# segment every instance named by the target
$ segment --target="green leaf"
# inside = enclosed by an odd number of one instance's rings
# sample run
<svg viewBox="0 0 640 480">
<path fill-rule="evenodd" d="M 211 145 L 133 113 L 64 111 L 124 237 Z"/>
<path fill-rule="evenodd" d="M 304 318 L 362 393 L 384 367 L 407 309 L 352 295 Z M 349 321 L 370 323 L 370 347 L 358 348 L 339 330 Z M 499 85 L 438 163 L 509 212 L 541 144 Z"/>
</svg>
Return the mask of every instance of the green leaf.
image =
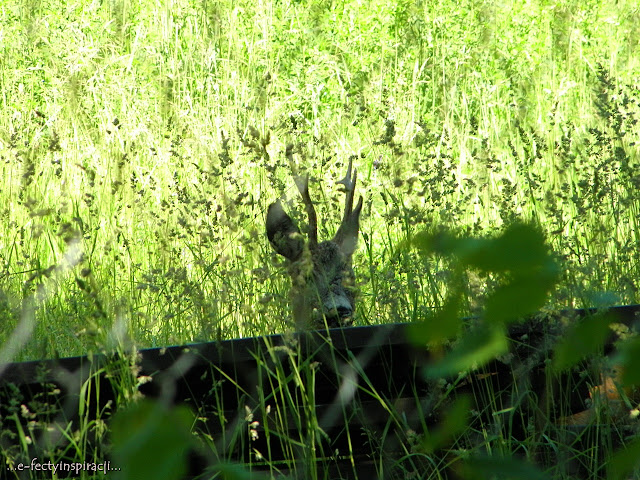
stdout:
<svg viewBox="0 0 640 480">
<path fill-rule="evenodd" d="M 534 226 L 522 223 L 514 223 L 506 228 L 502 235 L 494 239 L 477 244 L 478 248 L 470 249 L 464 254 L 463 259 L 468 265 L 489 272 L 502 272 L 529 273 L 548 263 L 550 257 L 544 236 L 540 230 Z"/>
<path fill-rule="evenodd" d="M 251 471 L 238 464 L 222 462 L 215 465 L 210 472 L 218 474 L 205 478 L 214 478 L 224 480 L 260 480 L 262 479 L 267 480 L 273 478 L 266 473 L 259 473 L 255 471 Z"/>
<path fill-rule="evenodd" d="M 489 479 L 512 480 L 550 480 L 549 476 L 539 470 L 534 466 L 524 461 L 507 457 L 477 457 L 464 462 L 462 469 L 462 475 L 465 480 L 485 480 Z"/>
<path fill-rule="evenodd" d="M 412 242 L 413 245 L 422 255 L 427 256 L 432 254 L 451 255 L 456 253 L 459 247 L 461 241 L 453 235 L 445 231 L 434 232 L 430 231 L 423 231 L 418 233 L 413 237 Z"/>
<path fill-rule="evenodd" d="M 486 300 L 485 315 L 487 321 L 491 323 L 509 323 L 520 319 L 540 309 L 545 303 L 548 294 L 555 283 L 554 274 L 540 272 L 535 275 L 519 276 L 508 283 L 496 289 Z"/>
<path fill-rule="evenodd" d="M 128 408 L 120 411 L 114 415 L 111 427 L 113 447 L 113 467 L 120 469 L 119 479 L 134 480 L 152 478 L 158 480 L 171 480 L 183 478 L 186 471 L 187 452 L 196 444 L 190 430 L 195 418 L 187 407 L 181 406 L 170 409 L 157 402 L 146 400 L 135 404 Z"/>
<path fill-rule="evenodd" d="M 454 437 L 465 431 L 468 425 L 468 419 L 471 408 L 471 400 L 469 396 L 465 395 L 458 398 L 444 415 L 442 422 L 430 432 L 426 433 L 421 444 L 422 449 L 427 453 L 432 453 L 437 450 L 449 445 Z"/>
<path fill-rule="evenodd" d="M 455 292 L 445 303 L 442 309 L 434 311 L 434 313 L 425 316 L 422 321 L 410 324 L 407 329 L 407 335 L 409 340 L 416 345 L 421 346 L 428 345 L 439 345 L 454 337 L 459 333 L 462 322 L 460 315 L 461 296 L 459 292 Z"/>
<path fill-rule="evenodd" d="M 583 321 L 578 323 L 565 334 L 555 348 L 554 356 L 552 366 L 555 371 L 559 371 L 567 369 L 571 367 L 583 359 L 584 357 L 597 352 L 602 348 L 610 332 L 609 327 L 611 320 L 609 314 L 598 314 L 588 317 Z"/>
<path fill-rule="evenodd" d="M 450 376 L 458 373 L 468 371 L 474 368 L 478 368 L 497 356 L 502 354 L 508 351 L 508 343 L 507 338 L 503 329 L 497 326 L 491 326 L 483 325 L 465 334 L 456 346 L 440 360 L 434 364 L 427 367 L 425 371 L 426 376 L 430 378 L 438 378 Z"/>
<path fill-rule="evenodd" d="M 626 387 L 636 386 L 640 385 L 640 337 L 635 337 L 623 343 L 620 347 L 620 351 L 623 365 L 622 384 Z"/>
<path fill-rule="evenodd" d="M 638 473 L 637 469 L 640 469 L 640 440 L 636 440 L 628 444 L 623 448 L 619 449 L 612 457 L 609 462 L 608 469 L 608 480 L 620 480 L 630 478 L 639 478 L 636 476 L 630 476 L 631 473 Z"/>
</svg>

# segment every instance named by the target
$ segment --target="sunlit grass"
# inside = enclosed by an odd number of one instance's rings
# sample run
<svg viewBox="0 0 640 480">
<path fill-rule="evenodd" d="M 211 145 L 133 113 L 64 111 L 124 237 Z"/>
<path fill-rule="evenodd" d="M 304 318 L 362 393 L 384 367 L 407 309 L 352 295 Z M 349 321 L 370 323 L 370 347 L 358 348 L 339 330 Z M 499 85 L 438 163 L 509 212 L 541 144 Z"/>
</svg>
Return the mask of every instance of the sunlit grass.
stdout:
<svg viewBox="0 0 640 480">
<path fill-rule="evenodd" d="M 548 304 L 551 308 L 637 302 L 638 229 L 637 24 L 639 13 L 632 2 L 533 3 L 508 9 L 475 2 L 431 5 L 418 2 L 353 2 L 327 8 L 323 2 L 99 3 L 60 4 L 53 2 L 6 4 L 0 12 L 2 39 L 0 134 L 2 217 L 0 228 L 2 340 L 7 338 L 35 300 L 33 337 L 16 359 L 85 353 L 108 343 L 116 326 L 139 345 L 152 346 L 280 332 L 288 329 L 287 279 L 264 238 L 265 206 L 281 194 L 297 205 L 297 196 L 283 152 L 287 143 L 295 144 L 299 166 L 312 172 L 312 194 L 323 219 L 320 236 L 331 236 L 338 223 L 340 197 L 335 184 L 349 156 L 355 156 L 366 201 L 355 267 L 360 283 L 359 324 L 413 320 L 443 303 L 449 272 L 445 264 L 419 260 L 404 244 L 420 229 L 441 225 L 469 234 L 489 233 L 515 218 L 539 222 L 565 264 L 565 278 Z M 73 242 L 80 241 L 82 260 L 64 275 L 51 275 Z M 472 312 L 489 279 L 479 278 L 470 285 L 468 310 Z"/>
<path fill-rule="evenodd" d="M 57 417 L 55 388 L 30 403 L 14 386 L 8 386 L 0 446 L 4 460 L 20 462 L 36 450 L 55 460 L 101 462 L 112 446 L 112 407 L 90 412 L 85 400 L 99 400 L 99 374 L 106 372 L 120 407 L 134 406 L 132 417 L 148 419 L 153 429 L 122 414 L 124 461 L 147 468 L 127 446 L 127 435 L 151 431 L 153 439 L 170 437 L 182 447 L 193 432 L 215 469 L 242 458 L 246 468 L 318 479 L 327 465 L 349 465 L 342 474 L 352 478 L 358 471 L 348 447 L 334 453 L 328 431 L 346 424 L 347 445 L 369 447 L 371 465 L 379 478 L 443 478 L 468 460 L 489 457 L 507 470 L 510 457 L 539 466 L 551 478 L 571 478 L 580 465 L 596 479 L 617 445 L 631 446 L 634 418 L 619 428 L 603 414 L 588 430 L 559 424 L 557 419 L 570 415 L 577 384 L 548 375 L 543 386 L 533 383 L 531 370 L 518 369 L 507 391 L 497 391 L 490 372 L 475 369 L 433 382 L 428 391 L 403 392 L 418 420 L 410 426 L 402 409 L 374 387 L 353 358 L 323 358 L 319 364 L 304 357 L 295 342 L 282 349 L 268 343 L 256 360 L 261 398 L 225 398 L 218 383 L 191 417 L 179 409 L 176 425 L 157 421 L 157 405 L 141 403 L 134 349 L 291 331 L 287 269 L 268 244 L 263 227 L 267 205 L 280 196 L 299 225 L 305 221 L 285 151 L 292 144 L 297 169 L 309 171 L 321 239 L 331 238 L 338 226 L 343 198 L 336 185 L 350 158 L 358 169 L 359 193 L 365 196 L 359 246 L 353 261 L 360 291 L 356 325 L 444 318 L 453 291 L 460 293 L 455 318 L 481 313 L 504 279 L 494 273 L 456 270 L 455 259 L 421 255 L 414 247 L 417 233 L 447 231 L 459 238 L 495 236 L 516 219 L 538 225 L 560 266 L 562 276 L 543 307 L 547 310 L 638 302 L 640 191 L 639 143 L 640 11 L 635 1 L 426 2 L 418 0 L 328 1 L 105 1 L 13 0 L 0 5 L 0 362 L 119 351 L 133 352 L 99 366 L 83 384 L 77 408 Z M 337 384 L 355 389 L 369 404 L 348 409 L 336 400 L 328 406 L 334 418 L 319 418 L 316 391 L 319 371 L 335 375 Z M 368 416 L 371 404 L 389 414 L 383 428 L 349 428 L 350 415 Z M 254 451 L 255 419 L 260 418 L 270 448 L 283 450 L 284 461 L 271 451 Z M 581 387 L 599 385 L 599 376 L 581 366 Z M 474 383 L 467 401 L 457 397 L 456 388 Z M 533 351 L 542 363 L 552 351 Z M 79 421 L 72 427 L 64 421 L 73 414 Z"/>
</svg>

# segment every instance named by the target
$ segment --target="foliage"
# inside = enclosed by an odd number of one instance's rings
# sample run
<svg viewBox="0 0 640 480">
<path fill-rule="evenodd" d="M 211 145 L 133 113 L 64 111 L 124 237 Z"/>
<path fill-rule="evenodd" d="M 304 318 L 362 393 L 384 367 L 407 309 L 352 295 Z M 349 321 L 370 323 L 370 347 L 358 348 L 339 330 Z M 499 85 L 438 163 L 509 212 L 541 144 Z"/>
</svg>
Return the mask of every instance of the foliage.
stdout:
<svg viewBox="0 0 640 480">
<path fill-rule="evenodd" d="M 194 419 L 185 405 L 173 410 L 165 409 L 160 402 L 141 401 L 128 409 L 121 409 L 113 418 L 111 425 L 111 434 L 114 447 L 114 465 L 118 466 L 120 479 L 140 479 L 152 477 L 167 480 L 183 478 L 186 471 L 186 457 L 189 449 L 195 442 L 190 430 Z"/>
<path fill-rule="evenodd" d="M 79 354 L 128 337 L 139 346 L 151 346 L 279 332 L 289 328 L 287 280 L 264 237 L 265 207 L 279 196 L 300 210 L 285 149 L 293 144 L 297 166 L 311 173 L 312 193 L 323 222 L 319 236 L 327 239 L 338 225 L 339 195 L 336 183 L 350 157 L 355 159 L 366 200 L 355 267 L 360 279 L 360 324 L 418 320 L 430 309 L 444 307 L 452 273 L 445 262 L 417 257 L 404 243 L 419 231 L 439 224 L 464 235 L 489 236 L 514 219 L 538 224 L 567 267 L 548 304 L 554 308 L 637 302 L 638 118 L 637 8 L 630 2 L 534 2 L 504 9 L 491 3 L 349 2 L 327 8 L 325 2 L 174 2 L 170 6 L 155 2 L 83 2 L 66 5 L 52 0 L 44 2 L 9 2 L 1 12 L 3 97 L 0 102 L 1 213 L 0 339 L 5 339 L 29 316 L 34 329 L 15 359 Z M 468 295 L 460 299 L 463 312 L 474 313 L 474 299 L 491 286 L 472 278 Z M 82 252 L 79 261 L 62 273 L 70 248 Z"/>
<path fill-rule="evenodd" d="M 640 13 L 635 1 L 529 1 L 517 5 L 483 1 L 436 2 L 393 0 L 329 2 L 318 0 L 239 1 L 107 1 L 11 0 L 0 11 L 0 362 L 131 350 L 132 346 L 160 346 L 290 331 L 289 280 L 263 233 L 266 206 L 280 196 L 296 220 L 303 218 L 285 149 L 293 144 L 294 168 L 310 172 L 312 195 L 323 223 L 318 235 L 329 239 L 338 224 L 340 195 L 336 183 L 350 158 L 355 162 L 364 199 L 360 246 L 353 259 L 360 292 L 356 324 L 416 321 L 415 342 L 437 348 L 453 343 L 451 355 L 432 367 L 431 375 L 465 372 L 459 379 L 444 381 L 442 404 L 471 370 L 506 351 L 504 329 L 532 311 L 638 303 L 640 190 L 639 137 Z M 598 470 L 599 454 L 559 437 L 548 410 L 525 439 L 516 441 L 510 430 L 517 414 L 503 411 L 488 392 L 481 398 L 498 423 L 507 417 L 510 425 L 461 428 L 468 444 L 504 452 L 501 473 L 513 472 L 512 453 L 533 456 L 543 443 Z M 576 328 L 553 352 L 552 366 L 557 376 L 583 366 L 583 357 L 599 352 L 607 334 L 605 315 Z M 437 476 L 449 459 L 427 455 L 451 440 L 447 427 L 429 441 L 405 436 L 406 460 L 397 466 L 433 464 Z M 105 436 L 102 416 L 71 435 L 70 458 L 86 456 L 84 439 Z M 137 378 L 118 362 L 114 379 L 125 405 L 134 400 Z M 631 444 L 628 456 L 621 452 L 610 466 L 613 476 L 627 474 L 638 446 Z M 633 339 L 620 349 L 621 363 L 637 366 L 638 342 Z M 464 315 L 480 315 L 484 318 L 475 337 L 465 337 Z M 17 424 L 34 412 L 22 410 L 17 392 L 7 417 Z M 530 409 L 536 394 L 520 384 L 512 395 Z M 24 430 L 15 445 L 24 454 L 32 435 Z M 625 369 L 624 384 L 638 384 L 637 369 Z M 312 398 L 295 398 L 299 408 L 313 411 Z M 99 394 L 87 383 L 84 394 Z M 561 398 L 557 410 L 569 409 Z"/>
</svg>

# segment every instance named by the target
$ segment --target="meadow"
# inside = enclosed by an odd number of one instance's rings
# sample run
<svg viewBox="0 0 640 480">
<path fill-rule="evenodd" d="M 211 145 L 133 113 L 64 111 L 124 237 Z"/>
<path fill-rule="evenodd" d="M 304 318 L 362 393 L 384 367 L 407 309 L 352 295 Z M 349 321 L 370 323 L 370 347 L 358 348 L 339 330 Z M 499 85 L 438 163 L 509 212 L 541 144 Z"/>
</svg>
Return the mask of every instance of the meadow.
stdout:
<svg viewBox="0 0 640 480">
<path fill-rule="evenodd" d="M 535 222 L 543 228 L 553 249 L 563 261 L 564 278 L 547 303 L 551 309 L 636 302 L 638 270 L 638 33 L 635 27 L 640 14 L 634 2 L 529 2 L 506 9 L 490 3 L 356 2 L 327 5 L 323 2 L 206 3 L 53 2 L 6 3 L 2 10 L 2 101 L 0 105 L 2 303 L 2 339 L 7 340 L 21 321 L 31 324 L 17 359 L 83 354 L 96 346 L 130 340 L 143 347 L 286 331 L 288 277 L 264 237 L 265 206 L 281 196 L 304 217 L 284 150 L 293 144 L 298 169 L 310 172 L 312 195 L 322 219 L 320 238 L 328 238 L 338 226 L 341 198 L 336 183 L 353 156 L 365 201 L 355 269 L 360 280 L 358 324 L 417 320 L 428 310 L 440 307 L 447 284 L 447 265 L 421 260 L 403 243 L 418 231 L 443 227 L 468 235 L 492 235 L 513 218 Z M 470 283 L 469 310 L 480 300 L 487 279 Z"/>
<path fill-rule="evenodd" d="M 460 237 L 495 237 L 514 221 L 537 225 L 560 268 L 558 280 L 540 305 L 543 311 L 639 303 L 640 264 L 640 8 L 633 0 L 533 0 L 524 2 L 388 0 L 330 2 L 314 0 L 246 1 L 10 0 L 0 8 L 0 363 L 127 349 L 246 337 L 292 331 L 286 267 L 265 238 L 266 207 L 279 197 L 301 225 L 306 219 L 292 176 L 307 172 L 319 216 L 319 238 L 329 239 L 338 227 L 343 196 L 337 185 L 350 159 L 358 169 L 359 193 L 364 196 L 359 246 L 353 258 L 359 292 L 356 325 L 425 320 L 446 307 L 452 291 L 461 292 L 457 316 L 479 314 L 500 280 L 490 272 L 457 271 L 447 256 L 423 255 L 415 246 L 416 235 L 446 231 Z"/>
</svg>

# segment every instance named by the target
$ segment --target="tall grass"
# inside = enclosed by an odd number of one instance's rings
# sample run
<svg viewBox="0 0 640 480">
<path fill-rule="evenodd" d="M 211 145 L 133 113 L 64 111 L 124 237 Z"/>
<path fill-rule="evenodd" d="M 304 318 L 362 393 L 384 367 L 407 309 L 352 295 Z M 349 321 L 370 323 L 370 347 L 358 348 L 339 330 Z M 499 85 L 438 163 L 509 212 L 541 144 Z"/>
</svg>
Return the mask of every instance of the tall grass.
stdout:
<svg viewBox="0 0 640 480">
<path fill-rule="evenodd" d="M 0 242 L 1 339 L 6 340 L 27 315 L 33 322 L 34 333 L 14 360 L 79 354 L 128 337 L 138 345 L 153 346 L 288 330 L 287 279 L 263 237 L 265 205 L 279 196 L 298 204 L 283 150 L 292 143 L 301 169 L 310 170 L 324 237 L 332 234 L 338 224 L 337 180 L 348 157 L 356 158 L 366 199 L 361 246 L 354 262 L 361 282 L 360 324 L 411 320 L 443 304 L 448 273 L 447 265 L 422 261 L 403 246 L 418 229 L 440 225 L 471 234 L 491 233 L 512 219 L 534 220 L 542 226 L 565 264 L 565 277 L 548 304 L 551 308 L 636 302 L 638 270 L 638 22 L 640 14 L 634 2 L 534 2 L 502 8 L 489 2 L 432 3 L 407 1 L 330 4 L 323 2 L 51 2 L 9 2 L 0 10 L 1 54 L 0 138 L 2 215 Z M 82 258 L 64 275 L 52 275 L 73 242 L 78 242 Z M 468 310 L 486 286 L 486 278 L 472 284 Z"/>
</svg>

